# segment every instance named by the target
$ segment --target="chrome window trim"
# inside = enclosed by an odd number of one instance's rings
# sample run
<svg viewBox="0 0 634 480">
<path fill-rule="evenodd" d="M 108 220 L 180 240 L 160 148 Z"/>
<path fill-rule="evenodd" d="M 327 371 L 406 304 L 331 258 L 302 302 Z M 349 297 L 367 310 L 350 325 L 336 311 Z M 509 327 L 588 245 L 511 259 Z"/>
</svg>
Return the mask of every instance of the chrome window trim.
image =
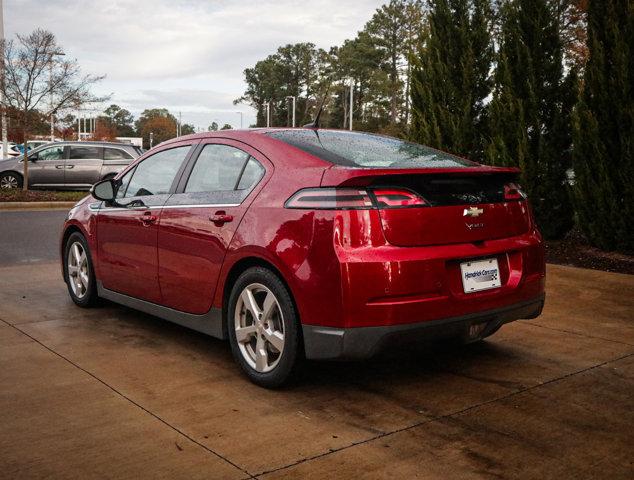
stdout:
<svg viewBox="0 0 634 480">
<path fill-rule="evenodd" d="M 237 207 L 241 204 L 189 204 L 187 205 L 177 205 L 155 206 L 148 206 L 126 207 L 109 207 L 101 206 L 94 208 L 94 210 L 107 211 L 105 212 L 124 211 L 128 211 L 165 209 L 186 208 L 198 208 Z M 92 204 L 89 208 L 93 209 Z"/>
</svg>

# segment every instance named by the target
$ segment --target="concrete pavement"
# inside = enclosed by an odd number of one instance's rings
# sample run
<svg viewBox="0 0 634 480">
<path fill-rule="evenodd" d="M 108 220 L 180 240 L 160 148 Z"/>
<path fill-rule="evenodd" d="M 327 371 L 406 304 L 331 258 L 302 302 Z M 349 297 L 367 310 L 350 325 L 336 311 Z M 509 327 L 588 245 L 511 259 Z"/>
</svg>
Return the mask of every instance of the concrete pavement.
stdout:
<svg viewBox="0 0 634 480">
<path fill-rule="evenodd" d="M 16 262 L 0 267 L 0 478 L 253 478 L 632 478 L 634 430 L 634 277 L 556 266 L 549 266 L 547 306 L 542 317 L 505 326 L 487 342 L 463 347 L 444 344 L 389 352 L 365 363 L 310 363 L 297 384 L 283 391 L 267 391 L 254 386 L 241 376 L 225 343 L 111 303 L 92 310 L 78 309 L 69 299 L 56 262 Z"/>
<path fill-rule="evenodd" d="M 67 214 L 68 209 L 61 210 L 13 211 L 0 210 L 0 266 L 6 265 L 38 262 L 45 261 L 54 261 L 59 257 L 58 244 L 62 226 Z"/>
</svg>

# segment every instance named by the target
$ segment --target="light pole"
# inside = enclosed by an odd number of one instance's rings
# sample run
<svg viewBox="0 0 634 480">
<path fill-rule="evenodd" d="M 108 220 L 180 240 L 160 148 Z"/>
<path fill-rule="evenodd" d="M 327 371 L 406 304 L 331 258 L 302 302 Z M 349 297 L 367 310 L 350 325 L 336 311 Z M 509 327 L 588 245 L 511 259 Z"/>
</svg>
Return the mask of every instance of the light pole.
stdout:
<svg viewBox="0 0 634 480">
<path fill-rule="evenodd" d="M 271 125 L 271 101 L 267 102 L 263 105 L 266 105 L 266 126 L 268 129 Z"/>
<path fill-rule="evenodd" d="M 239 114 L 240 116 L 240 127 L 242 130 L 243 126 L 243 112 L 241 111 L 236 111 L 235 113 Z"/>
<path fill-rule="evenodd" d="M 271 127 L 270 126 L 270 100 L 269 102 L 265 102 L 264 104 L 266 107 L 266 116 L 267 128 Z"/>
<path fill-rule="evenodd" d="M 296 122 L 296 96 L 287 96 L 286 99 L 292 99 L 293 110 L 292 113 L 292 126 L 294 129 Z"/>
<path fill-rule="evenodd" d="M 53 78 L 53 68 L 54 56 L 63 56 L 66 54 L 62 52 L 52 52 L 50 57 L 49 64 L 49 73 L 50 105 L 51 111 L 50 116 L 50 120 L 51 142 L 54 142 L 55 139 L 54 134 L 54 125 L 55 119 L 53 109 L 53 87 L 52 82 Z M 25 147 L 26 150 L 26 144 Z"/>
<path fill-rule="evenodd" d="M 350 78 L 350 99 L 349 104 L 350 102 L 349 113 L 349 130 L 352 131 L 353 129 L 353 97 L 354 83 L 354 79 Z"/>
<path fill-rule="evenodd" d="M 150 149 L 152 148 L 153 144 L 153 132 L 150 132 L 149 137 L 149 141 Z"/>
<path fill-rule="evenodd" d="M 4 104 L 4 96 L 3 92 L 5 79 L 4 61 L 0 70 L 0 100 L 1 118 L 2 140 L 2 156 L 7 155 L 8 147 L 8 142 L 6 108 Z M 3 0 L 0 0 L 0 58 L 4 59 L 4 34 L 3 11 Z"/>
</svg>

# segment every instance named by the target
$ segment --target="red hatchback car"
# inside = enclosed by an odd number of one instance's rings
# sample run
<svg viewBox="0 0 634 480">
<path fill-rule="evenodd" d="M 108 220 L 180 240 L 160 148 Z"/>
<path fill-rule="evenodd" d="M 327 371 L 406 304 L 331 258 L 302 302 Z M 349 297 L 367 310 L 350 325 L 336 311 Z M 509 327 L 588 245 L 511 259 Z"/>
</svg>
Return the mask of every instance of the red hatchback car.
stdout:
<svg viewBox="0 0 634 480">
<path fill-rule="evenodd" d="M 369 357 L 390 342 L 449 336 L 475 341 L 491 335 L 506 322 L 537 317 L 543 308 L 545 276 L 544 247 L 527 199 L 516 182 L 519 170 L 485 166 L 420 145 L 374 134 L 320 129 L 264 129 L 197 134 L 168 141 L 146 153 L 112 180 L 101 181 L 68 214 L 61 241 L 63 275 L 73 302 L 85 308 L 101 297 L 229 341 L 236 360 L 251 380 L 267 388 L 281 385 L 295 369 L 299 359 L 356 359 Z"/>
</svg>

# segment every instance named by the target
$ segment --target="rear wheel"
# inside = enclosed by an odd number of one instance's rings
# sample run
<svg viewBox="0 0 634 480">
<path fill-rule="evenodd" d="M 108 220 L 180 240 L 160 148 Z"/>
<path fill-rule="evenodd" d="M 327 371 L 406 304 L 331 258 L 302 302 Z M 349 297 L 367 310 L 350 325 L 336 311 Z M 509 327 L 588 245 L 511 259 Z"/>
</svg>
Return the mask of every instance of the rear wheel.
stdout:
<svg viewBox="0 0 634 480">
<path fill-rule="evenodd" d="M 70 296 L 74 303 L 82 307 L 89 307 L 95 305 L 97 301 L 97 292 L 93 266 L 89 249 L 86 239 L 80 233 L 76 232 L 71 234 L 66 243 L 64 251 L 64 276 Z"/>
<path fill-rule="evenodd" d="M 0 189 L 17 189 L 22 187 L 23 183 L 22 176 L 16 173 L 12 172 L 6 172 L 1 174 L 0 175 Z"/>
<path fill-rule="evenodd" d="M 234 358 L 251 381 L 266 388 L 279 387 L 289 379 L 296 369 L 298 361 L 300 345 L 299 322 L 290 293 L 281 280 L 270 270 L 260 267 L 253 267 L 241 274 L 234 285 L 229 299 L 227 324 L 229 337 Z"/>
</svg>

